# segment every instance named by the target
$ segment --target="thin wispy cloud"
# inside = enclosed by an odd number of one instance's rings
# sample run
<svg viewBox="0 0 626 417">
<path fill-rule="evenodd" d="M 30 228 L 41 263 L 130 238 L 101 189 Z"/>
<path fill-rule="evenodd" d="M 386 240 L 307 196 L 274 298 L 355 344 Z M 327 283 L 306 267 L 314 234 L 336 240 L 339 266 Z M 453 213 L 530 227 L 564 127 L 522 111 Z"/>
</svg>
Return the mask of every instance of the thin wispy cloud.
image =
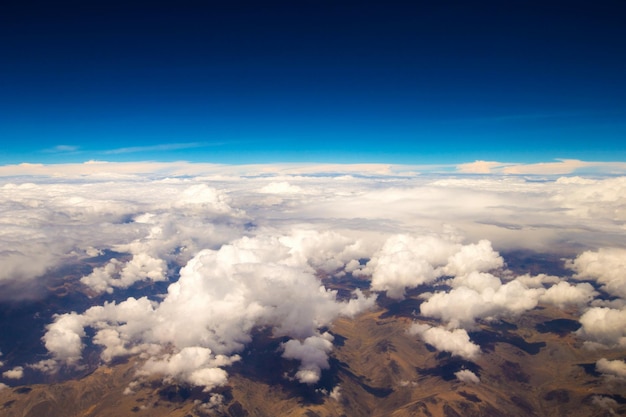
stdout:
<svg viewBox="0 0 626 417">
<path fill-rule="evenodd" d="M 212 146 L 218 146 L 224 143 L 219 142 L 211 143 L 203 142 L 190 142 L 186 143 L 175 143 L 141 146 L 123 147 L 104 151 L 103 153 L 110 155 L 134 153 L 153 152 L 166 152 L 171 151 L 205 147 Z"/>
<path fill-rule="evenodd" d="M 65 145 L 61 144 L 61 145 L 54 146 L 53 148 L 48 148 L 43 150 L 42 152 L 47 153 L 75 153 L 80 151 L 80 147 L 79 146 L 69 145 Z"/>
</svg>

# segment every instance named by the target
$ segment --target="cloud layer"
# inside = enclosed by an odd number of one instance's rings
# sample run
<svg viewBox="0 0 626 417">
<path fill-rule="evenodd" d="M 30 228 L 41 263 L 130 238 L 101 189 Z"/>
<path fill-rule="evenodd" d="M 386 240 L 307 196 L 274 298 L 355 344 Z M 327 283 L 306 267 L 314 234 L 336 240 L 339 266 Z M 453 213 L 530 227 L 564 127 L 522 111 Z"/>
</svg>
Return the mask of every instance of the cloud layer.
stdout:
<svg viewBox="0 0 626 417">
<path fill-rule="evenodd" d="M 112 164 L 97 162 L 68 166 L 25 166 L 0 168 L 0 284 L 3 299 L 42 298 L 51 282 L 60 282 L 91 297 L 91 308 L 52 315 L 42 341 L 50 355 L 30 368 L 51 372 L 62 366 L 80 366 L 87 346 L 98 348 L 103 362 L 125 355 L 141 355 L 144 372 L 209 388 L 226 383 L 228 367 L 238 360 L 258 329 L 270 329 L 275 336 L 286 338 L 278 354 L 299 364 L 290 377 L 305 383 L 315 383 L 328 366 L 334 340 L 327 330 L 338 316 L 353 316 L 374 307 L 379 293 L 398 300 L 422 287 L 420 319 L 407 331 L 436 348 L 472 361 L 480 355 L 480 348 L 467 333 L 483 321 L 518 316 L 543 304 L 578 312 L 581 325 L 577 335 L 590 349 L 624 348 L 626 344 L 625 227 L 626 177 L 560 177 L 548 175 L 590 166 L 566 160 L 556 166 L 531 166 L 540 176 L 450 174 L 418 175 L 419 168 L 381 165 L 305 165 L 227 166 L 182 164 Z M 544 252 L 563 259 L 572 276 L 545 271 L 517 275 L 507 268 L 506 252 L 521 250 Z M 354 279 L 362 290 L 345 297 L 329 287 L 327 278 Z M 460 167 L 461 171 L 501 171 L 515 167 L 489 163 Z M 140 292 L 154 281 L 168 290 L 157 296 Z M 14 378 L 27 364 L 10 364 L 5 378 Z M 66 277 L 60 271 L 69 264 L 82 266 Z M 467 372 L 456 376 L 463 382 L 477 382 Z"/>
</svg>

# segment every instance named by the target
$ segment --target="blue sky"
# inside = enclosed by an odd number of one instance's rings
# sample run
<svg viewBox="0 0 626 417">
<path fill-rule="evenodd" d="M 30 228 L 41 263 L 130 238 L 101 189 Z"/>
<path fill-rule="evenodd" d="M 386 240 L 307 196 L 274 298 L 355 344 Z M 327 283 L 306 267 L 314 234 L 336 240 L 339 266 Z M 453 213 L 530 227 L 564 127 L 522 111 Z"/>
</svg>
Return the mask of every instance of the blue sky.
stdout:
<svg viewBox="0 0 626 417">
<path fill-rule="evenodd" d="M 544 161 L 559 158 L 611 161 L 626 160 L 626 26 L 621 1 L 558 1 L 398 2 L 301 1 L 295 2 L 113 2 L 16 2 L 0 12 L 0 91 L 0 163 L 159 160 L 182 160 L 231 163 L 312 162 L 458 163 L 479 159 L 524 162 Z"/>
</svg>

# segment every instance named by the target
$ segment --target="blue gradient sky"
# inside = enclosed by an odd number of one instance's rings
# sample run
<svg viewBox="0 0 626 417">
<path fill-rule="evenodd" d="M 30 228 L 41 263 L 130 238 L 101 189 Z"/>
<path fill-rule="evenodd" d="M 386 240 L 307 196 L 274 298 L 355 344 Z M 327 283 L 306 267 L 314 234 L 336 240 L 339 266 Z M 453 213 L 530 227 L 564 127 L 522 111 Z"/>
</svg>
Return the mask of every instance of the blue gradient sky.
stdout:
<svg viewBox="0 0 626 417">
<path fill-rule="evenodd" d="M 228 2 L 192 1 L 171 2 L 95 1 L 17 3 L 0 6 L 0 164 L 78 162 L 89 160 L 180 160 L 235 163 L 296 161 L 323 162 L 458 163 L 477 159 L 532 162 L 563 158 L 613 161 L 626 159 L 626 5 L 621 1 L 424 1 L 382 2 L 352 1 Z"/>
</svg>

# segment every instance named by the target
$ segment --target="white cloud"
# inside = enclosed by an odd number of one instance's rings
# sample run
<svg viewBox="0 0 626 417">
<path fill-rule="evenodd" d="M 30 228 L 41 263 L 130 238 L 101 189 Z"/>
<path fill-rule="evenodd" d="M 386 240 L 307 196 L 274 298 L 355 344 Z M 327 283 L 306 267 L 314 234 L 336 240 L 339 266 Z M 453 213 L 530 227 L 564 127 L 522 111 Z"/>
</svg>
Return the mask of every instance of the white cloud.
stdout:
<svg viewBox="0 0 626 417">
<path fill-rule="evenodd" d="M 624 298 L 626 298 L 626 249 L 618 248 L 601 248 L 596 251 L 587 251 L 582 253 L 575 260 L 567 262 L 567 266 L 576 272 L 575 279 L 581 279 L 594 280 L 602 285 L 602 289 L 610 294 Z"/>
<path fill-rule="evenodd" d="M 54 358 L 69 364 L 73 364 L 81 359 L 83 345 L 82 338 L 86 336 L 84 330 L 85 318 L 75 313 L 70 313 L 61 315 L 56 317 L 54 322 L 48 326 L 46 333 L 42 338 L 45 344 L 46 349 L 53 354 Z"/>
<path fill-rule="evenodd" d="M 469 163 L 459 164 L 456 168 L 459 173 L 472 174 L 488 174 L 492 173 L 492 170 L 497 168 L 502 167 L 502 163 L 493 161 L 487 161 L 480 160 Z"/>
<path fill-rule="evenodd" d="M 133 256 L 130 261 L 123 263 L 114 258 L 103 267 L 95 268 L 91 274 L 81 278 L 81 282 L 97 292 L 112 291 L 114 287 L 121 288 L 128 288 L 136 282 L 149 279 L 156 282 L 166 280 L 166 265 L 164 260 L 155 258 L 145 253 L 138 253 Z"/>
<path fill-rule="evenodd" d="M 551 275 L 543 274 L 533 275 L 527 274 L 523 274 L 525 275 L 517 276 L 515 279 L 524 285 L 529 288 L 543 288 L 547 284 L 557 284 L 561 282 L 561 278 Z"/>
<path fill-rule="evenodd" d="M 417 335 L 425 342 L 433 346 L 438 350 L 449 352 L 454 355 L 459 356 L 465 359 L 475 359 L 480 353 L 480 347 L 471 341 L 466 330 L 460 329 L 449 330 L 438 327 L 432 327 L 426 324 L 415 323 L 411 325 L 408 331 L 410 335 Z"/>
<path fill-rule="evenodd" d="M 504 262 L 501 256 L 493 250 L 491 242 L 483 239 L 476 244 L 470 244 L 462 246 L 459 251 L 450 257 L 447 264 L 444 269 L 445 275 L 457 276 L 471 273 L 472 272 L 483 272 L 493 270 L 502 267 Z"/>
<path fill-rule="evenodd" d="M 490 273 L 473 271 L 465 275 L 458 276 L 453 279 L 448 281 L 452 288 L 459 288 L 463 287 L 481 293 L 488 289 L 496 291 L 503 285 L 500 279 Z"/>
<path fill-rule="evenodd" d="M 302 341 L 296 340 L 290 340 L 283 344 L 283 357 L 289 359 L 296 359 L 302 362 L 295 376 L 301 383 L 312 384 L 317 383 L 321 375 L 321 370 L 329 368 L 328 358 L 328 354 L 332 349 L 332 343 L 333 337 L 328 333 L 311 336 Z"/>
<path fill-rule="evenodd" d="M 584 312 L 579 321 L 582 326 L 577 332 L 579 336 L 587 340 L 587 346 L 592 348 L 596 347 L 605 348 L 610 348 L 617 347 L 622 348 L 626 347 L 626 326 L 623 324 L 626 323 L 626 308 L 618 309 L 603 307 L 593 307 Z"/>
<path fill-rule="evenodd" d="M 626 219 L 621 208 L 626 202 L 626 180 L 622 178 L 589 179 L 563 178 L 555 181 L 533 182 L 520 177 L 457 177 L 403 176 L 411 167 L 372 165 L 289 165 L 226 166 L 210 164 L 169 163 L 119 163 L 92 162 L 84 164 L 0 166 L 0 175 L 45 175 L 49 177 L 6 177 L 0 186 L 0 259 L 4 267 L 0 273 L 0 282 L 27 283 L 70 261 L 79 261 L 80 257 L 106 249 L 124 251 L 182 265 L 202 248 L 214 248 L 241 235 L 245 224 L 251 222 L 285 230 L 294 225 L 314 224 L 317 230 L 351 230 L 367 236 L 362 249 L 370 257 L 372 245 L 400 232 L 409 236 L 443 235 L 448 227 L 481 249 L 480 241 L 488 241 L 498 248 L 525 248 L 555 250 L 554 242 L 572 241 L 593 247 L 602 243 L 619 244 L 622 231 L 616 223 Z M 257 197 L 261 190 L 305 190 L 267 205 Z M 113 288 L 108 278 L 93 283 L 100 290 Z M 134 221 L 147 213 L 155 216 L 147 223 Z M 424 263 L 422 280 L 429 280 L 432 273 Z M 397 271 L 398 286 L 403 279 L 414 285 L 401 271 Z M 401 290 L 392 285 L 391 293 L 399 298 Z M 368 175 L 345 177 L 346 172 Z M 393 253 L 380 253 L 382 261 Z M 411 255 L 418 266 L 419 253 Z M 383 266 L 377 275 L 385 276 Z M 388 286 L 382 277 L 381 288 Z M 29 293 L 16 290 L 14 295 Z"/>
<path fill-rule="evenodd" d="M 152 357 L 144 363 L 142 370 L 147 373 L 152 374 L 161 374 L 165 375 L 170 379 L 174 378 L 198 386 L 203 386 L 207 390 L 223 385 L 227 382 L 227 372 L 220 367 L 227 366 L 240 359 L 237 355 L 229 357 L 222 355 L 213 355 L 210 349 L 197 346 L 185 347 L 175 354 L 167 355 L 157 358 Z"/>
<path fill-rule="evenodd" d="M 370 273 L 372 277 L 371 288 L 376 291 L 385 291 L 389 297 L 398 299 L 404 297 L 405 288 L 413 288 L 421 284 L 432 282 L 441 275 L 437 269 L 445 264 L 449 256 L 456 252 L 460 245 L 431 236 L 415 237 L 404 235 L 394 235 L 386 241 L 382 248 L 369 262 L 366 268 L 362 270 L 361 275 Z"/>
<path fill-rule="evenodd" d="M 59 371 L 60 366 L 58 361 L 53 359 L 44 359 L 32 364 L 27 365 L 29 368 L 34 369 L 40 372 L 48 374 L 53 374 Z"/>
<path fill-rule="evenodd" d="M 585 168 L 594 165 L 585 161 L 561 159 L 555 162 L 510 165 L 502 168 L 502 173 L 507 174 L 513 174 L 518 175 L 522 174 L 529 175 L 527 174 L 536 175 L 559 175 L 570 174 L 581 168 Z"/>
<path fill-rule="evenodd" d="M 382 247 L 372 258 L 365 267 L 357 271 L 357 275 L 364 276 L 371 274 L 372 280 L 371 288 L 376 291 L 386 291 L 389 297 L 398 299 L 404 297 L 405 288 L 414 288 L 421 284 L 430 283 L 445 275 L 459 275 L 466 274 L 472 271 L 485 271 L 497 268 L 503 265 L 503 259 L 492 249 L 490 241 L 482 240 L 476 244 L 461 245 L 454 237 L 424 236 L 410 236 L 401 234 L 391 236 Z"/>
<path fill-rule="evenodd" d="M 596 362 L 596 370 L 601 373 L 609 377 L 618 379 L 622 380 L 626 380 L 626 362 L 619 360 L 609 360 L 605 358 L 602 358 Z"/>
<path fill-rule="evenodd" d="M 573 285 L 561 280 L 561 282 L 548 288 L 545 293 L 540 296 L 539 301 L 542 302 L 552 304 L 562 308 L 568 305 L 575 305 L 582 306 L 587 304 L 598 294 L 589 283 L 582 283 Z"/>
<path fill-rule="evenodd" d="M 336 401 L 340 401 L 341 399 L 341 387 L 340 385 L 336 385 L 329 394 L 329 397 L 334 400 Z"/>
<path fill-rule="evenodd" d="M 609 397 L 598 395 L 594 395 L 592 398 L 592 403 L 600 407 L 601 408 L 606 409 L 611 411 L 611 414 L 614 414 L 614 410 L 618 405 L 617 401 Z"/>
<path fill-rule="evenodd" d="M 280 182 L 272 182 L 266 185 L 259 190 L 259 192 L 269 194 L 298 194 L 304 191 L 301 187 L 292 185 L 285 181 Z"/>
<path fill-rule="evenodd" d="M 494 287 L 490 285 L 480 285 L 474 289 L 463 285 L 452 289 L 448 292 L 438 292 L 434 294 L 420 306 L 421 314 L 430 317 L 435 317 L 445 321 L 454 327 L 472 327 L 476 319 L 491 319 L 511 315 L 518 315 L 537 306 L 539 297 L 544 293 L 543 289 L 530 289 L 526 287 L 519 281 L 514 280 L 504 284 Z"/>
<path fill-rule="evenodd" d="M 10 370 L 5 371 L 2 375 L 4 378 L 11 379 L 20 379 L 24 376 L 23 375 L 24 368 L 20 366 L 16 366 Z"/>
<path fill-rule="evenodd" d="M 478 376 L 471 371 L 466 369 L 462 369 L 464 370 L 456 371 L 455 375 L 459 381 L 467 383 L 479 384 L 480 380 Z"/>
<path fill-rule="evenodd" d="M 300 254 L 303 249 L 293 237 L 264 236 L 255 238 L 242 238 L 217 250 L 204 250 L 190 260 L 180 272 L 180 279 L 169 286 L 167 296 L 159 303 L 143 298 L 130 298 L 118 304 L 110 303 L 90 308 L 80 315 L 74 313 L 58 316 L 44 337 L 45 345 L 57 361 L 75 364 L 80 357 L 86 327 L 96 328 L 93 342 L 103 348 L 102 357 L 106 362 L 118 356 L 143 352 L 150 357 L 143 368 L 146 372 L 163 374 L 167 378 L 173 378 L 209 388 L 225 382 L 226 374 L 221 368 L 230 364 L 235 356 L 251 340 L 254 327 L 272 327 L 276 336 L 287 336 L 292 339 L 285 343 L 284 357 L 302 360 L 302 364 L 296 376 L 301 382 L 314 383 L 326 366 L 328 353 L 332 348 L 331 337 L 318 331 L 319 327 L 328 326 L 339 315 L 351 316 L 374 305 L 375 296 L 367 297 L 358 290 L 352 300 L 338 302 L 334 291 L 327 290 L 314 275 L 315 271 Z M 166 354 L 160 353 L 160 346 L 170 346 L 175 350 Z M 182 365 L 186 360 L 191 362 L 198 373 Z"/>
</svg>

